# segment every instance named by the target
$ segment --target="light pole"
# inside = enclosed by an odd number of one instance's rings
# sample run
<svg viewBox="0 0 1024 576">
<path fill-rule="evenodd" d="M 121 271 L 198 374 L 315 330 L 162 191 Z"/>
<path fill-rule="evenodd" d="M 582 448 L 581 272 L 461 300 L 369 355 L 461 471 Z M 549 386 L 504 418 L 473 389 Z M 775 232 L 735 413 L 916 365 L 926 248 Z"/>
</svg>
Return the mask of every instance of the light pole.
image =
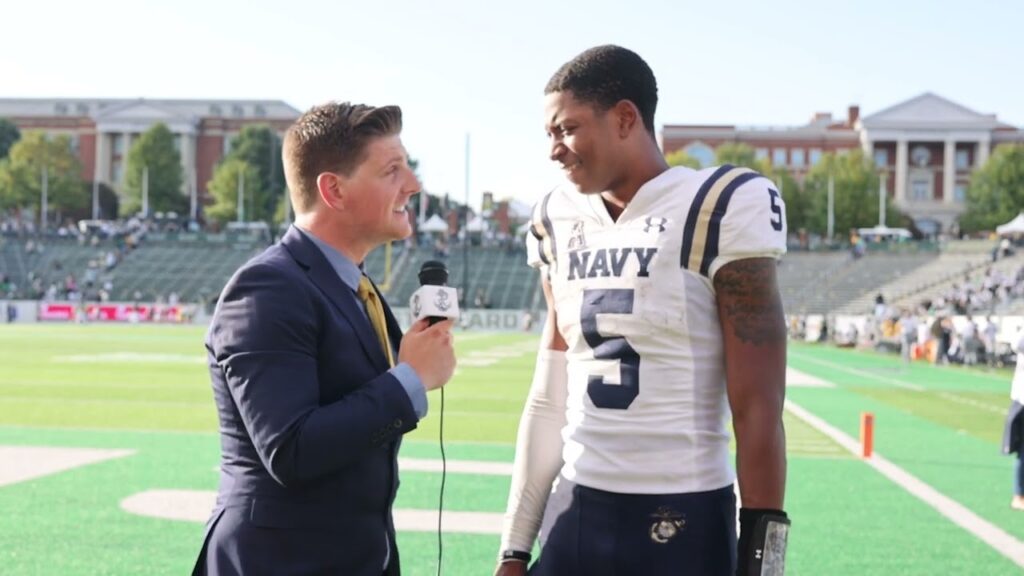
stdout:
<svg viewBox="0 0 1024 576">
<path fill-rule="evenodd" d="M 244 167 L 239 163 L 237 198 L 237 222 L 241 223 L 244 222 Z"/>
<path fill-rule="evenodd" d="M 48 167 L 44 164 L 41 171 L 41 201 L 40 224 L 40 233 L 45 233 L 47 225 L 48 199 Z"/>
</svg>

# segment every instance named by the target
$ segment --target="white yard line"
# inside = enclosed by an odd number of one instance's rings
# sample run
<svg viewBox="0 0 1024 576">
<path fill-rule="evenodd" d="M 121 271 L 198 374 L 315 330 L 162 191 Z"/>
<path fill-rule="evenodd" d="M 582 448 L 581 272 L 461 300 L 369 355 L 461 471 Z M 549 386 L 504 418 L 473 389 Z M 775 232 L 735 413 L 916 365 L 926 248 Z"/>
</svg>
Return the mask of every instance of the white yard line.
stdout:
<svg viewBox="0 0 1024 576">
<path fill-rule="evenodd" d="M 1019 566 L 1024 567 L 1024 543 L 976 514 L 967 508 L 886 459 L 876 452 L 872 457 L 863 461 L 905 490 L 927 504 L 954 523 L 981 540 Z M 785 406 L 791 413 L 819 431 L 831 438 L 844 448 L 859 457 L 861 453 L 861 446 L 858 441 L 787 399 Z"/>
<path fill-rule="evenodd" d="M 889 383 L 901 388 L 918 391 L 925 391 L 924 387 L 896 379 L 878 375 L 870 372 L 851 368 L 839 364 L 802 355 L 790 352 L 792 356 L 804 361 L 824 366 L 851 374 L 862 376 L 883 382 Z"/>
<path fill-rule="evenodd" d="M 192 522 L 205 522 L 209 519 L 216 500 L 216 491 L 182 490 L 150 490 L 134 494 L 121 501 L 120 505 L 122 509 L 129 513 L 141 516 Z M 445 510 L 442 519 L 442 530 L 447 533 L 501 534 L 503 514 Z M 438 525 L 438 510 L 394 509 L 396 530 L 410 532 L 436 532 Z"/>
<path fill-rule="evenodd" d="M 474 474 L 504 476 L 512 476 L 512 464 L 504 462 L 457 460 L 448 459 L 447 464 L 447 472 L 452 473 Z M 398 458 L 399 469 L 404 472 L 409 471 L 442 472 L 442 462 L 438 459 L 429 459 L 407 458 Z"/>
<path fill-rule="evenodd" d="M 879 375 L 866 371 L 851 368 L 835 363 L 798 354 L 793 355 L 803 361 L 821 365 L 847 373 L 857 375 L 892 384 L 901 388 L 917 391 L 927 391 L 925 387 L 900 380 Z M 939 396 L 951 401 L 1001 415 L 1005 415 L 1007 408 L 995 406 L 950 392 L 944 391 L 938 391 Z M 787 385 L 791 374 L 804 374 L 798 371 L 787 368 Z"/>
<path fill-rule="evenodd" d="M 786 372 L 786 383 L 787 387 L 817 387 L 832 388 L 836 386 L 832 383 L 821 379 L 803 372 L 798 371 L 787 367 Z"/>
<path fill-rule="evenodd" d="M 998 407 L 979 401 L 948 392 L 940 392 L 939 395 L 944 398 L 962 404 L 974 407 L 1004 416 L 1007 413 L 1008 407 Z"/>
<path fill-rule="evenodd" d="M 62 472 L 75 468 L 133 454 L 134 450 L 123 450 L 21 446 L 0 446 L 0 486 L 5 486 Z"/>
</svg>

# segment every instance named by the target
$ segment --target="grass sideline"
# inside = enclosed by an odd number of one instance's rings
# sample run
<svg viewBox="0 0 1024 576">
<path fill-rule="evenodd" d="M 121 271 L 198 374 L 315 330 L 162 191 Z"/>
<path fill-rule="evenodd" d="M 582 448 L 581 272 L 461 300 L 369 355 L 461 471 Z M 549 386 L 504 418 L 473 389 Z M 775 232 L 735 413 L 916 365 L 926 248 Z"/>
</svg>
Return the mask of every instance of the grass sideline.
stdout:
<svg viewBox="0 0 1024 576">
<path fill-rule="evenodd" d="M 0 445 L 135 449 L 136 454 L 0 488 L 0 572 L 6 575 L 179 574 L 187 571 L 200 545 L 202 524 L 140 517 L 121 511 L 119 501 L 147 489 L 215 490 L 219 451 L 215 417 L 203 353 L 201 328 L 176 326 L 8 325 L 0 329 Z M 1009 387 L 1009 372 L 989 373 L 921 364 L 903 365 L 896 357 L 793 343 L 789 365 L 836 385 L 832 388 L 790 388 L 787 397 L 855 438 L 862 410 L 876 414 L 876 451 L 1019 539 L 1024 539 L 1024 515 L 1009 510 L 1012 460 L 999 455 L 998 444 Z M 1019 568 L 796 418 L 786 415 L 790 470 L 786 505 L 794 520 L 787 575 L 1019 574 Z M 449 459 L 511 461 L 517 421 L 532 372 L 535 335 L 458 333 L 457 350 L 462 366 L 446 389 L 445 436 Z M 445 510 L 502 512 L 508 485 L 507 477 L 449 474 Z M 446 533 L 444 575 L 490 573 L 497 547 L 497 536 Z M 436 574 L 436 533 L 400 533 L 404 573 L 415 575 Z M 397 506 L 401 508 L 436 509 L 439 473 L 405 472 Z M 402 457 L 438 458 L 438 398 L 431 392 L 431 415 L 405 440 Z"/>
</svg>

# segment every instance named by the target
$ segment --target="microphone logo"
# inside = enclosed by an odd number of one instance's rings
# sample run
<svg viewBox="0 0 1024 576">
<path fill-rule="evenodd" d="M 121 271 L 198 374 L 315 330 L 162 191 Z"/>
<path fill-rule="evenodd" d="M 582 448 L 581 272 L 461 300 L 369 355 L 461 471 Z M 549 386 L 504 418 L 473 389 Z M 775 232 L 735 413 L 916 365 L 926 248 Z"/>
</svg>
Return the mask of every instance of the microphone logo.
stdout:
<svg viewBox="0 0 1024 576">
<path fill-rule="evenodd" d="M 436 298 L 434 303 L 439 310 L 443 311 L 447 311 L 451 306 L 451 302 L 449 298 L 448 292 L 444 291 L 438 291 Z"/>
<path fill-rule="evenodd" d="M 414 318 L 418 318 L 422 310 L 422 303 L 420 299 L 420 295 L 417 293 L 413 295 L 411 304 Z"/>
</svg>

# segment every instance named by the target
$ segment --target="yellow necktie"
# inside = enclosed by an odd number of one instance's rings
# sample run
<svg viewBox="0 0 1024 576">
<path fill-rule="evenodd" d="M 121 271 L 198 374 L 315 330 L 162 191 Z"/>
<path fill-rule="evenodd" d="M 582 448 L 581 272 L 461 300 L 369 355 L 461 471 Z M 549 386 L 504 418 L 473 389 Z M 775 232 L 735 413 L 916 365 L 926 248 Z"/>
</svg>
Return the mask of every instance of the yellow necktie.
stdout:
<svg viewBox="0 0 1024 576">
<path fill-rule="evenodd" d="M 357 293 L 359 298 L 364 302 L 371 323 L 385 352 L 389 364 L 392 368 L 394 364 L 392 347 L 388 337 L 385 317 L 382 304 L 368 277 L 362 274 Z"/>
</svg>

